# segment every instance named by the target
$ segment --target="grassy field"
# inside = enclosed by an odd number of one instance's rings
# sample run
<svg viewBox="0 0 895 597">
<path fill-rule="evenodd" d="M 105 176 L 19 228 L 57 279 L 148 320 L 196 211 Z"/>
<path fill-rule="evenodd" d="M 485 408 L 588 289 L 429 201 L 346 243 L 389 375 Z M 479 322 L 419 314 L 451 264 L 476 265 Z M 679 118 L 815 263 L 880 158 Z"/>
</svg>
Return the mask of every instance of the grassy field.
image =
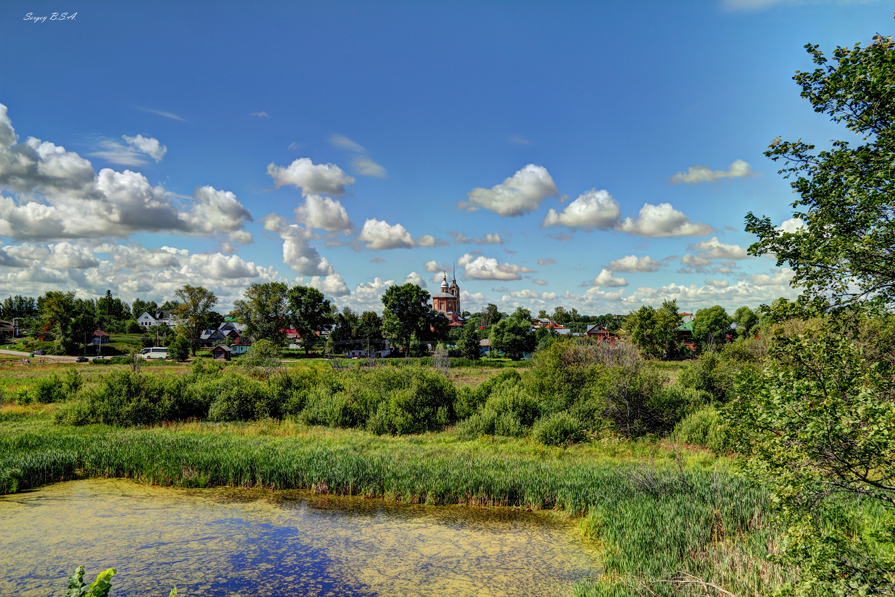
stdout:
<svg viewBox="0 0 895 597">
<path fill-rule="evenodd" d="M 452 428 L 418 435 L 380 436 L 361 430 L 311 427 L 292 420 L 219 423 L 195 421 L 126 428 L 98 425 L 70 426 L 53 423 L 63 403 L 0 406 L 0 493 L 16 492 L 54 482 L 89 477 L 124 477 L 151 484 L 193 487 L 225 486 L 306 489 L 322 494 L 353 495 L 411 503 L 554 510 L 558 515 L 578 517 L 582 534 L 597 545 L 602 556 L 598 580 L 581 583 L 573 590 L 577 596 L 660 595 L 705 595 L 708 582 L 739 596 L 765 594 L 794 576 L 768 561 L 776 546 L 778 532 L 768 515 L 770 505 L 765 491 L 736 474 L 733 460 L 701 449 L 677 446 L 659 438 L 624 440 L 610 434 L 592 434 L 587 441 L 567 447 L 549 447 L 530 439 L 487 436 L 467 440 Z M 27 389 L 42 379 L 77 369 L 87 388 L 98 385 L 102 375 L 128 366 L 63 363 L 21 364 L 20 358 L 0 356 L 0 388 L 6 397 Z M 488 365 L 451 368 L 447 375 L 456 386 L 476 386 L 504 369 Z M 190 363 L 148 362 L 142 371 L 154 375 L 181 375 L 190 371 Z M 302 359 L 286 367 L 332 367 L 323 360 Z"/>
</svg>

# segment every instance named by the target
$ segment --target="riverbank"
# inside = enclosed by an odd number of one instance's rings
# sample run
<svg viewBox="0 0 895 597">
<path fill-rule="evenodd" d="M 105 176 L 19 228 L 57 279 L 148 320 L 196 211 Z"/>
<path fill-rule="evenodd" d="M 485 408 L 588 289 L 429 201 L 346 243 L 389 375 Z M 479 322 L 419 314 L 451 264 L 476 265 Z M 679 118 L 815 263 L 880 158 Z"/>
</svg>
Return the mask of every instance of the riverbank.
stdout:
<svg viewBox="0 0 895 597">
<path fill-rule="evenodd" d="M 75 478 L 124 477 L 152 485 L 262 487 L 277 489 L 308 489 L 316 493 L 373 497 L 412 504 L 548 509 L 579 518 L 582 533 L 600 547 L 602 575 L 598 581 L 579 584 L 574 593 L 589 596 L 646 593 L 644 586 L 657 595 L 705 594 L 694 585 L 672 584 L 684 573 L 744 595 L 764 593 L 788 575 L 766 561 L 769 547 L 773 548 L 775 532 L 766 515 L 769 507 L 765 493 L 730 470 L 730 462 L 702 450 L 679 450 L 660 440 L 623 441 L 608 437 L 567 448 L 549 447 L 524 439 L 486 437 L 464 442 L 450 431 L 400 437 L 380 436 L 357 430 L 336 430 L 275 421 L 224 424 L 192 423 L 125 429 L 98 425 L 78 427 L 51 424 L 53 407 L 7 407 L 0 409 L 0 491 L 6 493 Z"/>
</svg>

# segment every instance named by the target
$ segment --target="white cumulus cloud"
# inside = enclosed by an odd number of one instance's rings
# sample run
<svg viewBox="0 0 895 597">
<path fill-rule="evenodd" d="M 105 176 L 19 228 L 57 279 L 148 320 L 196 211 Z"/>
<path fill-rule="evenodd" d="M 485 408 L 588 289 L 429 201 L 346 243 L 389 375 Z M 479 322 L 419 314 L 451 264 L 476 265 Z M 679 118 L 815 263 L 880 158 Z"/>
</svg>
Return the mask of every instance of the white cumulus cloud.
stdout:
<svg viewBox="0 0 895 597">
<path fill-rule="evenodd" d="M 360 233 L 357 238 L 366 243 L 367 248 L 374 250 L 380 250 L 400 248 L 410 248 L 415 246 L 414 240 L 409 232 L 400 224 L 389 225 L 387 222 L 372 218 L 366 220 Z"/>
<path fill-rule="evenodd" d="M 526 273 L 534 271 L 526 267 L 507 263 L 500 264 L 496 258 L 488 258 L 482 255 L 476 256 L 466 253 L 458 260 L 457 264 L 464 269 L 466 279 L 485 280 L 514 280 L 521 279 L 521 273 Z"/>
<path fill-rule="evenodd" d="M 632 235 L 647 237 L 694 236 L 706 235 L 713 231 L 712 227 L 705 224 L 691 222 L 689 218 L 681 212 L 675 209 L 668 203 L 663 203 L 656 205 L 646 203 L 640 211 L 637 220 L 627 217 L 618 224 L 617 229 Z"/>
<path fill-rule="evenodd" d="M 157 139 L 150 137 L 145 137 L 139 134 L 131 137 L 125 135 L 122 137 L 127 143 L 138 151 L 149 156 L 159 163 L 167 151 L 167 147 L 161 144 Z"/>
<path fill-rule="evenodd" d="M 292 185 L 302 190 L 303 195 L 314 194 L 324 194 L 341 197 L 347 194 L 346 187 L 355 184 L 355 179 L 347 174 L 334 164 L 314 164 L 310 158 L 300 158 L 295 160 L 287 167 L 276 166 L 273 162 L 268 165 L 267 172 L 273 179 L 277 188 L 288 185 Z"/>
<path fill-rule="evenodd" d="M 586 282 L 585 285 L 597 287 L 623 287 L 629 285 L 625 278 L 613 276 L 611 271 L 605 268 L 603 268 L 599 274 L 590 282 Z"/>
<path fill-rule="evenodd" d="M 577 198 L 565 208 L 561 214 L 557 213 L 555 209 L 551 208 L 542 224 L 543 227 L 556 226 L 564 226 L 574 229 L 581 229 L 590 230 L 597 229 L 604 230 L 613 229 L 618 223 L 620 216 L 619 203 L 605 190 L 591 189 Z"/>
<path fill-rule="evenodd" d="M 689 245 L 688 250 L 695 251 L 702 257 L 712 259 L 741 260 L 749 257 L 746 249 L 735 244 L 727 244 L 721 243 L 717 237 L 710 238 L 712 239 Z"/>
<path fill-rule="evenodd" d="M 417 285 L 423 288 L 427 287 L 426 281 L 416 272 L 410 272 L 405 279 L 404 283 L 409 283 Z"/>
<path fill-rule="evenodd" d="M 639 257 L 632 255 L 611 261 L 608 266 L 608 269 L 613 272 L 624 272 L 628 273 L 647 272 L 657 272 L 659 267 L 665 266 L 668 264 L 653 259 L 648 256 Z"/>
<path fill-rule="evenodd" d="M 343 205 L 337 200 L 315 194 L 307 194 L 304 204 L 300 204 L 295 210 L 297 221 L 304 224 L 309 228 L 319 228 L 329 231 L 351 230 L 353 226 Z"/>
<path fill-rule="evenodd" d="M 558 195 L 558 190 L 555 183 L 550 175 L 544 167 L 533 164 L 529 164 L 501 183 L 489 189 L 481 188 L 475 188 L 467 194 L 469 198 L 468 202 L 461 201 L 457 204 L 459 208 L 471 211 L 482 208 L 497 213 L 502 216 L 520 216 L 538 208 L 541 201 L 547 197 Z"/>
</svg>

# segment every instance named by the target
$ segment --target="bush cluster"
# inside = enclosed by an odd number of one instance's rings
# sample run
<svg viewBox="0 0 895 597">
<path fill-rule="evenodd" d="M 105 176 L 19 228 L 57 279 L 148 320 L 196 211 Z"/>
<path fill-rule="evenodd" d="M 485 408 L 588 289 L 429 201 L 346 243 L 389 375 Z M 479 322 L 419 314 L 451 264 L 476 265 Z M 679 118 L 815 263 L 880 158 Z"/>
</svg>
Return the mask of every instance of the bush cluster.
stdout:
<svg viewBox="0 0 895 597">
<path fill-rule="evenodd" d="M 485 436 L 528 437 L 545 444 L 562 445 L 583 441 L 594 434 L 611 431 L 630 437 L 676 433 L 682 440 L 720 450 L 724 449 L 723 433 L 716 429 L 717 412 L 705 407 L 726 400 L 729 373 L 737 366 L 759 363 L 750 347 L 742 345 L 706 355 L 706 364 L 697 364 L 681 375 L 681 383 L 671 384 L 630 345 L 611 346 L 579 339 L 554 341 L 525 369 L 507 368 L 477 386 L 456 388 L 447 376 L 417 364 L 336 371 L 324 366 L 291 369 L 271 368 L 268 374 L 246 374 L 243 368 L 196 361 L 188 375 L 154 375 L 122 370 L 103 377 L 96 387 L 84 390 L 80 379 L 62 380 L 55 376 L 41 380 L 28 394 L 32 402 L 59 402 L 76 395 L 78 399 L 59 410 L 58 421 L 71 424 L 101 423 L 124 426 L 150 425 L 165 421 L 196 419 L 223 422 L 292 418 L 309 425 L 364 429 L 377 434 L 415 434 L 455 425 L 458 437 L 469 439 Z"/>
</svg>

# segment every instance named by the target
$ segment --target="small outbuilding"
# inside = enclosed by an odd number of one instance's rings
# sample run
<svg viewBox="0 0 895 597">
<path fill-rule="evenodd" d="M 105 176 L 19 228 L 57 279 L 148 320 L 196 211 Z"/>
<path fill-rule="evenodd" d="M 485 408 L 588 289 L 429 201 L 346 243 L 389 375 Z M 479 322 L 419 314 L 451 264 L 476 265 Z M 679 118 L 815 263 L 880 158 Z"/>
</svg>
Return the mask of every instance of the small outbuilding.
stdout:
<svg viewBox="0 0 895 597">
<path fill-rule="evenodd" d="M 231 348 L 222 344 L 215 347 L 211 350 L 212 356 L 214 360 L 220 360 L 231 361 Z"/>
<path fill-rule="evenodd" d="M 100 330 L 96 330 L 93 334 L 93 344 L 98 345 L 104 344 L 108 344 L 110 340 L 110 334 L 104 331 Z"/>
</svg>

